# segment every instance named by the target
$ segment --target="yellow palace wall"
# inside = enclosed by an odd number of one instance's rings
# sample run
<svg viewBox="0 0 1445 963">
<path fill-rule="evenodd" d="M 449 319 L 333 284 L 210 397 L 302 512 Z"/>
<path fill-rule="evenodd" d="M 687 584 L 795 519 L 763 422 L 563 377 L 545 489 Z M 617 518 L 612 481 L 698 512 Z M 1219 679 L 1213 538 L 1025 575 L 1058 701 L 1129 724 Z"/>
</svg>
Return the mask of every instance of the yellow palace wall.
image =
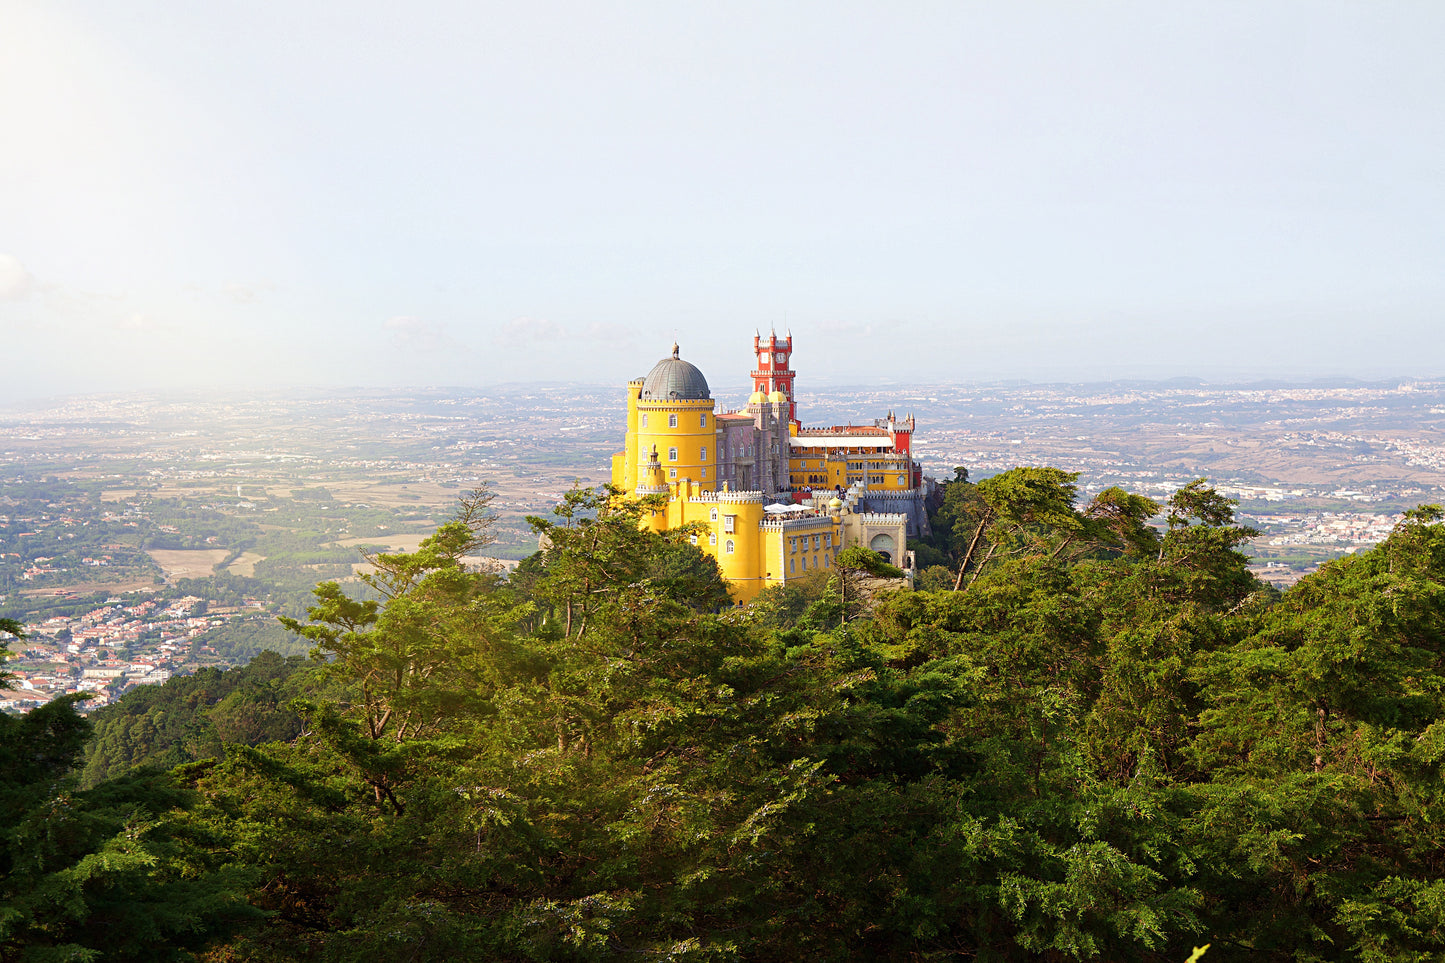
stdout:
<svg viewBox="0 0 1445 963">
<path fill-rule="evenodd" d="M 687 479 L 668 486 L 669 504 L 644 522 L 656 531 L 694 526 L 695 544 L 716 559 L 737 604 L 750 602 L 767 586 L 784 584 L 818 568 L 831 570 L 833 558 L 842 546 L 843 524 L 838 516 L 818 516 L 784 520 L 770 519 L 764 510 L 763 495 L 757 492 L 715 492 Z M 812 537 L 818 537 L 818 548 L 812 548 Z"/>
</svg>

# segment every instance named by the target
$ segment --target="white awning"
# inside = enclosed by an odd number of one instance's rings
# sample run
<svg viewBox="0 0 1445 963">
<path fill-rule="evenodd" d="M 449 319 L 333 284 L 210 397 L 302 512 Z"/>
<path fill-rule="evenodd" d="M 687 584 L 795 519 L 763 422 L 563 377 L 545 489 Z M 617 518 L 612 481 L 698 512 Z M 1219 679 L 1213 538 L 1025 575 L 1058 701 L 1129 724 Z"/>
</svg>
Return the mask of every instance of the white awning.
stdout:
<svg viewBox="0 0 1445 963">
<path fill-rule="evenodd" d="M 797 436 L 789 438 L 790 448 L 824 448 L 857 447 L 892 448 L 895 442 L 887 436 L 869 435 L 865 436 L 835 435 L 822 437 L 810 436 Z"/>
</svg>

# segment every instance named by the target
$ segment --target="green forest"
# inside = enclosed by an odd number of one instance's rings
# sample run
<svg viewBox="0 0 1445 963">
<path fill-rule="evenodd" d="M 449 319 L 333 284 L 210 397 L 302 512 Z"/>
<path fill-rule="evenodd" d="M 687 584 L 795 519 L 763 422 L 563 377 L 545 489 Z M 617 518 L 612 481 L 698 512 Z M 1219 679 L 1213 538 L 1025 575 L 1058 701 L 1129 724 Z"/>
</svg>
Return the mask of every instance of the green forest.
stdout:
<svg viewBox="0 0 1445 963">
<path fill-rule="evenodd" d="M 648 505 L 607 492 L 573 491 L 551 517 L 530 519 L 546 547 L 506 578 L 468 571 L 459 561 L 488 543 L 492 523 L 485 491 L 472 494 L 416 552 L 376 555 L 363 599 L 323 581 L 306 617 L 282 619 L 313 650 L 310 659 L 263 653 L 243 667 L 173 679 L 84 717 L 64 698 L 0 725 L 0 961 L 670 960 L 1423 961 L 1445 957 L 1445 526 L 1438 506 L 1416 508 L 1377 549 L 1331 563 L 1282 595 L 1249 575 L 1232 503 L 1198 480 L 1161 503 L 1114 488 L 1082 500 L 1070 472 L 1022 467 L 973 484 L 962 469 L 938 493 L 916 591 L 895 590 L 881 559 L 861 549 L 840 553 L 838 567 L 733 608 L 714 562 L 679 532 L 656 534 L 637 525 Z"/>
</svg>

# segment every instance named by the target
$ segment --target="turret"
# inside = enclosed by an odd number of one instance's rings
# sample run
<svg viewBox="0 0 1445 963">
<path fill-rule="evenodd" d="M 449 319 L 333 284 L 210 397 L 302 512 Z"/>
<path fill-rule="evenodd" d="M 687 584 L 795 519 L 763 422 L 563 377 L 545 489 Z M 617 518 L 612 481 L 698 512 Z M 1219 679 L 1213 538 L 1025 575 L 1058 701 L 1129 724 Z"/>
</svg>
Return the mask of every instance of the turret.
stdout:
<svg viewBox="0 0 1445 963">
<path fill-rule="evenodd" d="M 669 493 L 669 486 L 664 474 L 656 445 L 651 448 L 650 455 L 640 468 L 638 483 L 633 493 L 639 497 Z M 665 511 L 655 512 L 649 517 L 643 520 L 643 524 L 659 532 L 667 529 L 667 512 Z"/>
</svg>

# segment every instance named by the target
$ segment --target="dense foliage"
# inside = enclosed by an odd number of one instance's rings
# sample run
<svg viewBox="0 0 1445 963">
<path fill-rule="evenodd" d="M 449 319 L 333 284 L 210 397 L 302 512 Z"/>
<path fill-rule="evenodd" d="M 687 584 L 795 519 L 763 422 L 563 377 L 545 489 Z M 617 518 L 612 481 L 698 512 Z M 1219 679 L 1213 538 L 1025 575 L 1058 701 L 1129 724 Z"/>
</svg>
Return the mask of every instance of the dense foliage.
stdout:
<svg viewBox="0 0 1445 963">
<path fill-rule="evenodd" d="M 314 683 L 310 673 L 296 674 L 308 664 L 301 658 L 284 659 L 273 652 L 263 652 L 245 666 L 227 670 L 208 668 L 167 681 L 164 685 L 136 687 L 118 702 L 101 708 L 89 716 L 93 730 L 81 756 L 81 784 L 88 788 L 140 766 L 168 769 L 187 762 L 223 755 L 227 744 L 253 745 L 293 739 L 301 730 L 301 718 L 286 705 L 294 698 L 309 694 Z"/>
<path fill-rule="evenodd" d="M 885 592 L 854 575 L 883 572 L 861 555 L 827 581 L 771 589 L 746 611 L 729 610 L 715 564 L 684 538 L 639 528 L 639 505 L 578 491 L 540 528 L 547 547 L 506 581 L 460 564 L 488 536 L 485 498 L 474 498 L 415 553 L 376 556 L 368 600 L 322 583 L 308 620 L 290 622 L 322 656 L 303 668 L 272 656 L 204 683 L 98 719 L 88 760 L 148 717 L 156 730 L 124 762 L 193 760 L 168 772 L 105 765 L 82 791 L 65 772 L 80 758 L 86 724 L 63 705 L 1 723 L 6 785 L 0 960 L 171 958 L 226 960 L 800 960 L 1184 960 L 1208 942 L 1207 960 L 1433 960 L 1445 953 L 1445 530 L 1438 508 L 1418 509 L 1376 550 L 1332 564 L 1282 596 L 1249 577 L 1230 503 L 1197 481 L 1161 505 L 1113 488 L 1079 507 L 1070 474 L 1021 468 L 973 486 L 963 474 L 947 486 L 935 518 L 935 591 Z M 164 741 L 163 712 L 188 736 Z"/>
</svg>

